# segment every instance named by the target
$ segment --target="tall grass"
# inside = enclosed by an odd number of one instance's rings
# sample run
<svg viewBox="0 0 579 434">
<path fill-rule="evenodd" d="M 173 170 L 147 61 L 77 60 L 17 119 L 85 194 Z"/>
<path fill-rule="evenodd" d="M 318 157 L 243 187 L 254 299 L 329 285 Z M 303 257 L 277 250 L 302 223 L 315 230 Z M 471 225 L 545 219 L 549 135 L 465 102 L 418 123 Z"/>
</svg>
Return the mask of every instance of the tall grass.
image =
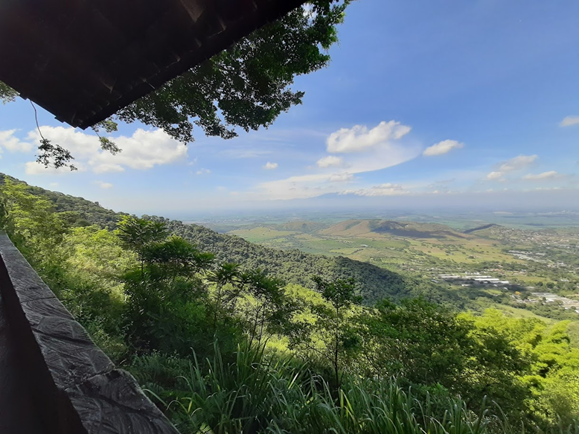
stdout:
<svg viewBox="0 0 579 434">
<path fill-rule="evenodd" d="M 178 425 L 183 434 L 256 434 L 260 433 L 325 434 L 411 434 L 418 433 L 441 434 L 479 434 L 491 432 L 489 427 L 501 425 L 486 411 L 477 415 L 467 409 L 465 403 L 458 399 L 426 397 L 420 400 L 398 386 L 395 381 L 372 380 L 356 378 L 347 380 L 339 391 L 331 390 L 327 382 L 288 359 L 266 354 L 263 348 L 239 348 L 235 362 L 225 364 L 218 350 L 213 359 L 200 363 L 196 361 L 190 365 L 189 373 L 181 378 L 186 388 L 172 402 L 165 402 L 170 416 Z M 161 400 L 159 395 L 155 394 L 156 399 Z"/>
</svg>

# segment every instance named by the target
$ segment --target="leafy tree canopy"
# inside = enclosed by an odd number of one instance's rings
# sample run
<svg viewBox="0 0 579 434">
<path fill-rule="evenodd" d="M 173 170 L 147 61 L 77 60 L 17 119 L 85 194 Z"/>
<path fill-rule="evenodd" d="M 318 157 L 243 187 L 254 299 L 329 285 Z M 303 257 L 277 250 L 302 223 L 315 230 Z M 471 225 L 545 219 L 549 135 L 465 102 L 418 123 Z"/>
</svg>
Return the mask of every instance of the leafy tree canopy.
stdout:
<svg viewBox="0 0 579 434">
<path fill-rule="evenodd" d="M 0 82 L 0 101 L 3 103 L 14 101 L 14 100 L 18 94 L 15 90 L 11 88 L 2 82 Z"/>
<path fill-rule="evenodd" d="M 352 0 L 311 0 L 308 4 L 291 12 L 281 19 L 259 29 L 221 53 L 195 67 L 146 96 L 119 111 L 114 119 L 130 123 L 137 121 L 160 128 L 177 140 L 186 143 L 194 141 L 194 130 L 197 126 L 207 135 L 228 139 L 237 136 L 236 126 L 246 131 L 270 126 L 280 114 L 301 103 L 304 93 L 290 88 L 296 76 L 307 74 L 320 69 L 328 64 L 330 57 L 327 50 L 337 41 L 337 25 L 343 21 L 345 9 Z M 62 152 L 61 148 L 43 139 L 38 157 L 40 163 L 57 167 L 69 165 L 74 156 Z M 0 82 L 0 100 L 13 100 L 17 93 Z M 108 138 L 99 136 L 103 149 L 116 153 L 120 151 Z M 116 130 L 114 121 L 110 120 L 94 127 L 96 134 L 102 128 L 109 132 Z"/>
</svg>

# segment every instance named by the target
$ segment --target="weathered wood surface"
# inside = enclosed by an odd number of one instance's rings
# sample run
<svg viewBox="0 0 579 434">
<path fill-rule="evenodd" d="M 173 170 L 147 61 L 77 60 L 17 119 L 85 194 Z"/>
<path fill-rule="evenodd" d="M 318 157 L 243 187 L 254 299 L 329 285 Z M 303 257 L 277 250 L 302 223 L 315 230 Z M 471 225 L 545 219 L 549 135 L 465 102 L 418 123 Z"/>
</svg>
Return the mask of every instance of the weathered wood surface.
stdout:
<svg viewBox="0 0 579 434">
<path fill-rule="evenodd" d="M 4 302 L 0 292 L 0 433 L 13 434 L 42 434 L 46 432 L 43 428 L 40 416 L 32 400 L 31 385 L 16 350 L 13 332 L 7 319 Z"/>
<path fill-rule="evenodd" d="M 0 318 L 0 344 L 8 345 L 10 354 L 18 359 L 19 373 L 29 380 L 29 393 L 23 397 L 35 411 L 30 414 L 37 420 L 29 422 L 44 427 L 42 432 L 64 434 L 113 434 L 179 434 L 158 409 L 143 393 L 134 378 L 129 374 L 116 368 L 107 356 L 95 346 L 82 326 L 74 319 L 4 234 L 0 234 L 0 292 L 7 315 L 4 327 L 10 328 L 12 340 L 2 340 L 2 323 Z M 3 434 L 12 432 L 0 429 Z"/>
</svg>

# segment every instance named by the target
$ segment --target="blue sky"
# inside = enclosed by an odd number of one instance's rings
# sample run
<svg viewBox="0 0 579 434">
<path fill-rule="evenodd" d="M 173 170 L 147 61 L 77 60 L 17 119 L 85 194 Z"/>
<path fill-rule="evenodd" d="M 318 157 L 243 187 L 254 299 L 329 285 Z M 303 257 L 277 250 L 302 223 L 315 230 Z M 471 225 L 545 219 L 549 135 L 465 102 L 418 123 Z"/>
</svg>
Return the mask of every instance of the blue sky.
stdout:
<svg viewBox="0 0 579 434">
<path fill-rule="evenodd" d="M 113 138 L 124 151 L 115 157 L 100 151 L 93 132 L 73 129 L 56 121 L 51 114 L 38 110 L 43 135 L 72 150 L 79 172 L 46 170 L 34 163 L 37 136 L 31 103 L 21 100 L 0 107 L 0 171 L 39 186 L 95 200 L 115 210 L 149 214 L 188 215 L 203 210 L 289 208 L 296 205 L 314 207 L 329 203 L 346 208 L 363 203 L 387 207 L 433 204 L 452 207 L 481 204 L 498 210 L 512 206 L 546 206 L 564 209 L 579 207 L 579 2 L 572 0 L 552 2 L 533 0 L 415 1 L 357 0 L 348 9 L 345 23 L 339 28 L 340 42 L 331 49 L 332 61 L 326 69 L 297 79 L 294 88 L 306 92 L 303 104 L 280 116 L 272 127 L 227 140 L 205 137 L 199 132 L 194 143 L 185 146 L 168 138 L 164 133 L 139 124 L 123 125 Z"/>
</svg>

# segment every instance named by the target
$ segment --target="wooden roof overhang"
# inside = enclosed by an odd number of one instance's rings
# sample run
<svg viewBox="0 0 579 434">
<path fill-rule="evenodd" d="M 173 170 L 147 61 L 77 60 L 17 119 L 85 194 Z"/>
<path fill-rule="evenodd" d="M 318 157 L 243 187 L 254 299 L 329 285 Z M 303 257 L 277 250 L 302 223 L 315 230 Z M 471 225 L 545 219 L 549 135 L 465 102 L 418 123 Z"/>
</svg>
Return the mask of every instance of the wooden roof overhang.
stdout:
<svg viewBox="0 0 579 434">
<path fill-rule="evenodd" d="M 0 80 L 55 115 L 57 119 L 76 127 L 85 128 L 107 118 L 122 108 L 226 48 L 258 28 L 281 17 L 305 2 L 304 0 L 0 0 Z"/>
</svg>

